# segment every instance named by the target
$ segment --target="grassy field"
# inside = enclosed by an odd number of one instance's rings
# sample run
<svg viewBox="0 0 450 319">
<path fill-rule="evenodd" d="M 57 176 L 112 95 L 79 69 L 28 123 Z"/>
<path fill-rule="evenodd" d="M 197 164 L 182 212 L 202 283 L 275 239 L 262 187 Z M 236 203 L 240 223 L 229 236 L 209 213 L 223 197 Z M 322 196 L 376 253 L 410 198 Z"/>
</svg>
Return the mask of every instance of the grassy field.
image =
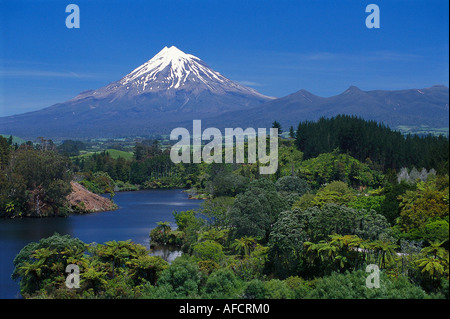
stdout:
<svg viewBox="0 0 450 319">
<path fill-rule="evenodd" d="M 430 134 L 436 136 L 440 135 L 449 136 L 449 129 L 448 127 L 442 128 L 435 128 L 423 125 L 419 126 L 408 126 L 404 125 L 402 126 L 398 126 L 394 128 L 399 131 L 403 134 L 409 134 L 426 135 Z"/>
<path fill-rule="evenodd" d="M 106 149 L 108 150 L 104 150 L 113 158 L 116 159 L 120 157 L 125 159 L 128 160 L 132 158 L 133 157 L 133 153 L 131 152 L 127 152 L 114 149 Z M 85 152 L 78 156 L 80 158 L 87 157 L 91 156 L 96 153 L 101 153 L 99 152 Z"/>
</svg>

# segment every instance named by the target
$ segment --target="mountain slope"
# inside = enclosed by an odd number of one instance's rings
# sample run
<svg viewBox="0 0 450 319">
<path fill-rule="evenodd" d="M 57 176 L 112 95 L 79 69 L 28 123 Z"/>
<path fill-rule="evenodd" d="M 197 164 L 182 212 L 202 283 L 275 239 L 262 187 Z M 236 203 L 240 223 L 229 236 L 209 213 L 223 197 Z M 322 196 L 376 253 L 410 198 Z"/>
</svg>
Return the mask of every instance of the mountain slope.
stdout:
<svg viewBox="0 0 450 319">
<path fill-rule="evenodd" d="M 271 127 L 272 122 L 276 120 L 281 123 L 285 130 L 292 124 L 295 128 L 300 121 L 311 120 L 316 120 L 322 117 L 331 117 L 339 114 L 356 115 L 368 120 L 373 120 L 384 123 L 393 128 L 403 125 L 415 126 L 424 125 L 432 127 L 449 127 L 449 89 L 444 86 L 435 86 L 428 88 L 391 91 L 376 90 L 372 91 L 362 91 L 353 85 L 341 94 L 330 97 L 319 97 L 305 90 L 301 90 L 285 97 L 270 101 L 258 107 L 246 110 L 231 112 L 216 118 L 206 120 L 205 125 L 222 128 L 224 123 L 232 127 Z"/>
<path fill-rule="evenodd" d="M 226 112 L 249 108 L 273 99 L 232 81 L 207 66 L 203 61 L 172 46 L 163 49 L 151 59 L 121 79 L 96 90 L 83 92 L 69 101 L 51 106 L 42 110 L 23 114 L 0 118 L 1 133 L 12 134 L 27 138 L 34 138 L 41 136 L 52 138 L 113 137 L 150 134 L 157 132 L 170 132 L 180 121 L 206 118 L 216 116 Z"/>
</svg>

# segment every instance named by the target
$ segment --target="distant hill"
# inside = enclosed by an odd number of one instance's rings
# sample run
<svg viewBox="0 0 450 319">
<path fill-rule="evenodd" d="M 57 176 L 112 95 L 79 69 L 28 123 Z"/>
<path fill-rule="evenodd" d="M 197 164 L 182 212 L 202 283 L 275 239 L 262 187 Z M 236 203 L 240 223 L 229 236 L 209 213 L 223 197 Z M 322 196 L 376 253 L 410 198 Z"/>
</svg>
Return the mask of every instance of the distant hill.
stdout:
<svg viewBox="0 0 450 319">
<path fill-rule="evenodd" d="M 383 123 L 394 129 L 401 129 L 405 131 L 413 127 L 449 128 L 449 89 L 444 86 L 435 86 L 428 88 L 391 91 L 376 90 L 372 91 L 363 91 L 354 86 L 352 86 L 341 94 L 330 97 L 319 97 L 305 90 L 301 90 L 288 96 L 271 101 L 257 107 L 246 110 L 229 112 L 213 119 L 204 120 L 205 126 L 222 128 L 224 124 L 228 127 L 271 127 L 272 122 L 276 119 L 286 131 L 291 124 L 295 129 L 300 121 L 308 120 L 313 121 L 323 117 L 329 118 L 340 114 L 353 115 Z"/>
</svg>

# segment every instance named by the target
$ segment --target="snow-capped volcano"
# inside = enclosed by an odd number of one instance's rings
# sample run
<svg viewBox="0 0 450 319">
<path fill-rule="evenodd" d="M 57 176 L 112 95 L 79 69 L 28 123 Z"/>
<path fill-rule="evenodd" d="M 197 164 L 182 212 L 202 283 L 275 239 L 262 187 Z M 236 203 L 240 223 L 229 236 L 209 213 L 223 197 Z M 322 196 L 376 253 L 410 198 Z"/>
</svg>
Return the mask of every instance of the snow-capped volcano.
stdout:
<svg viewBox="0 0 450 319">
<path fill-rule="evenodd" d="M 262 95 L 253 90 L 238 84 L 228 79 L 219 73 L 213 70 L 197 57 L 183 52 L 174 46 L 169 47 L 165 47 L 156 55 L 150 60 L 137 68 L 120 80 L 118 84 L 129 88 L 136 91 L 137 93 L 162 91 L 172 89 L 191 89 L 195 87 L 196 91 L 209 90 L 219 93 L 223 93 L 231 90 L 249 94 Z M 114 86 L 111 89 L 120 87 Z"/>
<path fill-rule="evenodd" d="M 185 53 L 174 46 L 168 47 L 166 46 L 151 59 L 128 74 L 121 79 L 95 91 L 87 91 L 75 97 L 72 101 L 83 100 L 90 97 L 97 99 L 108 99 L 115 100 L 123 98 L 132 99 L 141 99 L 145 96 L 153 100 L 147 106 L 165 111 L 179 109 L 202 112 L 216 111 L 220 109 L 227 110 L 239 108 L 270 100 L 271 98 L 263 95 L 252 89 L 232 81 L 212 69 L 198 57 Z M 221 101 L 210 101 L 208 97 L 214 95 L 224 97 L 232 93 L 234 99 L 240 99 L 240 101 L 227 101 L 225 106 Z M 210 104 L 207 108 L 199 107 L 198 103 L 206 99 Z M 160 101 L 161 97 L 168 101 Z M 176 103 L 172 103 L 174 98 L 176 98 Z"/>
<path fill-rule="evenodd" d="M 8 117 L 0 119 L 0 124 L 9 132 L 25 137 L 45 136 L 54 138 L 131 136 L 170 131 L 179 124 L 196 119 L 204 119 L 214 117 L 229 111 L 235 111 L 257 106 L 274 98 L 265 96 L 252 89 L 232 81 L 212 69 L 198 57 L 183 52 L 174 46 L 165 47 L 151 59 L 118 80 L 98 89 L 83 92 L 66 102 L 53 105 L 42 110 Z"/>
</svg>

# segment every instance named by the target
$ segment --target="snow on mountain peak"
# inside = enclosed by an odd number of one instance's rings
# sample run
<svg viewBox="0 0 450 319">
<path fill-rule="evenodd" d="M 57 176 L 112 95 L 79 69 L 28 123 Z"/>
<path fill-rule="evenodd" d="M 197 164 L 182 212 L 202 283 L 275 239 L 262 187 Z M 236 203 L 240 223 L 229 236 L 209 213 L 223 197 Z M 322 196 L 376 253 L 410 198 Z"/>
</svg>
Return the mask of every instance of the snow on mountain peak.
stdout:
<svg viewBox="0 0 450 319">
<path fill-rule="evenodd" d="M 174 89 L 182 89 L 188 92 L 192 92 L 196 94 L 205 90 L 219 94 L 234 92 L 253 95 L 264 98 L 269 98 L 254 90 L 241 85 L 230 80 L 212 69 L 199 58 L 193 55 L 185 53 L 174 46 L 169 47 L 165 46 L 161 51 L 156 54 L 153 58 L 137 68 L 110 87 L 108 91 L 114 91 L 118 89 L 127 91 L 127 94 L 153 93 L 167 91 Z"/>
<path fill-rule="evenodd" d="M 159 97 L 164 96 L 174 96 L 178 94 L 174 92 L 180 90 L 187 100 L 197 97 L 204 92 L 219 95 L 236 94 L 262 100 L 269 100 L 274 98 L 265 96 L 255 90 L 232 81 L 212 69 L 198 57 L 184 52 L 174 46 L 169 47 L 165 46 L 162 50 L 157 53 L 154 57 L 135 69 L 118 81 L 111 83 L 104 87 L 94 91 L 79 95 L 73 100 L 80 100 L 94 95 L 96 99 L 108 98 L 114 101 L 125 96 L 129 98 L 143 94 L 157 94 Z"/>
<path fill-rule="evenodd" d="M 134 70 L 120 81 L 122 85 L 127 85 L 131 82 L 135 82 L 144 90 L 149 86 L 151 90 L 160 89 L 178 89 L 189 80 L 203 82 L 207 87 L 212 88 L 210 81 L 217 81 L 223 83 L 228 80 L 218 73 L 212 70 L 202 61 L 198 57 L 185 53 L 174 46 L 168 47 L 166 46 L 150 60 L 145 63 Z M 159 81 L 160 86 L 150 85 Z"/>
</svg>

